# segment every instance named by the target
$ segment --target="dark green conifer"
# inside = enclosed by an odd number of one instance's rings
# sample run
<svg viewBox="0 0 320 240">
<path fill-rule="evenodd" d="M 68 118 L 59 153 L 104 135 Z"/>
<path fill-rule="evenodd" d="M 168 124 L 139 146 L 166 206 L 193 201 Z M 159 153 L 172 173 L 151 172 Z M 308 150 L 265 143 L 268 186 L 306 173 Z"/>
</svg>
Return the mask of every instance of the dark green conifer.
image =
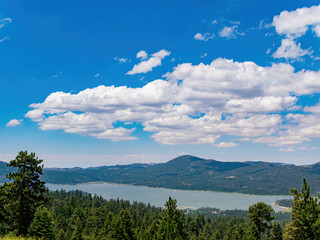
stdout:
<svg viewBox="0 0 320 240">
<path fill-rule="evenodd" d="M 247 227 L 246 229 L 245 238 L 247 240 L 259 240 L 260 238 L 260 233 L 255 223 L 250 222 Z"/>
<path fill-rule="evenodd" d="M 270 235 L 270 239 L 273 240 L 283 240 L 283 236 L 282 229 L 280 223 L 276 222 L 274 222 L 271 229 Z"/>
<path fill-rule="evenodd" d="M 83 239 L 82 228 L 82 223 L 80 217 L 78 217 L 76 221 L 76 224 L 72 235 L 70 240 L 83 240 L 84 238 Z"/>
<path fill-rule="evenodd" d="M 59 233 L 58 234 L 57 240 L 66 240 L 66 238 L 65 233 L 63 229 L 60 229 Z"/>
<path fill-rule="evenodd" d="M 109 212 L 106 218 L 103 226 L 100 230 L 100 231 L 98 235 L 98 239 L 107 239 L 107 236 L 110 231 L 112 227 L 113 216 L 112 212 Z"/>
<path fill-rule="evenodd" d="M 114 219 L 113 223 L 109 232 L 109 238 L 115 240 L 135 240 L 136 236 L 131 216 L 127 210 L 123 209 L 122 209 L 118 217 Z"/>
<path fill-rule="evenodd" d="M 177 201 L 172 199 L 170 196 L 169 199 L 166 203 L 165 205 L 166 209 L 163 212 L 161 218 L 157 236 L 158 236 L 158 239 L 165 240 L 169 240 L 174 239 L 178 240 L 182 239 L 186 239 L 187 233 L 186 235 L 184 223 L 185 222 L 184 215 L 181 211 L 177 209 L 177 204 L 176 206 Z"/>
<path fill-rule="evenodd" d="M 8 211 L 13 213 L 13 221 L 11 224 L 14 228 L 18 228 L 18 235 L 26 235 L 30 224 L 34 216 L 37 207 L 41 206 L 45 200 L 44 194 L 47 190 L 44 185 L 45 183 L 39 179 L 42 174 L 43 165 L 39 165 L 44 161 L 35 157 L 35 153 L 28 154 L 27 151 L 20 151 L 14 160 L 10 161 L 7 166 L 15 168 L 16 169 L 5 176 L 12 181 L 3 185 L 3 190 L 7 199 L 5 208 L 10 210 Z"/>
<path fill-rule="evenodd" d="M 305 178 L 303 180 L 303 187 L 300 194 L 296 189 L 291 190 L 291 192 L 294 197 L 292 204 L 292 220 L 287 226 L 285 230 L 285 238 L 296 240 L 305 239 L 320 240 L 320 206 L 319 199 L 310 195 L 310 188 L 307 183 Z"/>
<path fill-rule="evenodd" d="M 271 206 L 267 205 L 267 204 L 262 202 L 258 202 L 258 203 L 253 205 L 249 207 L 249 214 L 248 216 L 250 220 L 250 223 L 254 224 L 256 226 L 260 236 L 259 239 L 261 238 L 261 234 L 265 232 L 265 230 L 269 229 L 271 226 L 271 222 L 274 218 L 271 214 L 273 210 Z"/>
<path fill-rule="evenodd" d="M 47 208 L 43 207 L 39 207 L 36 212 L 33 221 L 32 221 L 28 230 L 29 236 L 34 237 L 45 240 L 50 240 L 55 239 L 55 236 L 53 227 L 54 225 L 52 216 L 50 212 Z"/>
</svg>

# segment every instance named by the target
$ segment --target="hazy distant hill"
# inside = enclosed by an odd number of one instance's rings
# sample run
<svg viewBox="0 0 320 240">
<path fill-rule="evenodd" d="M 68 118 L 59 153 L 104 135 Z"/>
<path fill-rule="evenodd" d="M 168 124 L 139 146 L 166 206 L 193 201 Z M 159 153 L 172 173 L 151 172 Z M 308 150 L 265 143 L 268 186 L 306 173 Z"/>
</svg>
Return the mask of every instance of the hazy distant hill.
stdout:
<svg viewBox="0 0 320 240">
<path fill-rule="evenodd" d="M 301 187 L 302 179 L 305 177 L 314 192 L 320 192 L 320 163 L 316 164 L 304 166 L 287 165 L 285 164 L 260 162 L 221 162 L 213 160 L 207 160 L 192 156 L 187 155 L 176 158 L 166 163 L 153 165 L 141 164 L 107 166 L 82 169 L 83 168 L 45 169 L 43 178 L 47 183 L 74 184 L 97 181 L 120 183 L 180 189 L 203 190 L 246 193 L 259 194 L 290 194 L 290 188 Z"/>
</svg>

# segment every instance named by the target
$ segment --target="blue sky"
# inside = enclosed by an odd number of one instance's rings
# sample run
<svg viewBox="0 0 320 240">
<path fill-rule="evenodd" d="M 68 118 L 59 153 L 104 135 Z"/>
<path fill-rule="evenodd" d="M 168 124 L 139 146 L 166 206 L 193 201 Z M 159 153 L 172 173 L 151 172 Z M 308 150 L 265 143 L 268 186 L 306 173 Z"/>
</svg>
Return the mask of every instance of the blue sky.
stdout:
<svg viewBox="0 0 320 240">
<path fill-rule="evenodd" d="M 0 4 L 0 76 L 1 86 L 0 103 L 2 112 L 0 120 L 0 160 L 9 161 L 21 150 L 32 151 L 45 160 L 45 166 L 92 166 L 130 163 L 135 162 L 163 162 L 182 154 L 188 154 L 225 161 L 262 161 L 307 164 L 319 161 L 320 113 L 320 16 L 320 4 L 316 1 L 180 1 L 42 1 L 2 0 Z"/>
</svg>

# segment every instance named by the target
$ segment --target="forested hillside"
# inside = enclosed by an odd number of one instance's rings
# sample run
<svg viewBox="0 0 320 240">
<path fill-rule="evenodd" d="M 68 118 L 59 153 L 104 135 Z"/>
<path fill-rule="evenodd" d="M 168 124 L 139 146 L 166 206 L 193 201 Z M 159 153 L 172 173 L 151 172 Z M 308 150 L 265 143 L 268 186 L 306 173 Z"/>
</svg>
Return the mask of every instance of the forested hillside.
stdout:
<svg viewBox="0 0 320 240">
<path fill-rule="evenodd" d="M 300 166 L 261 162 L 221 162 L 213 160 L 207 160 L 187 155 L 173 159 L 165 164 L 149 165 L 144 164 L 136 165 L 112 166 L 105 167 L 81 169 L 82 168 L 66 169 L 45 169 L 43 178 L 47 183 L 68 184 L 74 184 L 98 181 L 139 185 L 144 185 L 154 187 L 161 187 L 177 189 L 202 190 L 245 193 L 256 194 L 275 194 L 273 195 L 290 194 L 290 188 L 300 188 L 303 179 L 305 176 L 314 193 L 320 192 L 320 169 L 319 164 L 308 166 Z"/>
<path fill-rule="evenodd" d="M 143 185 L 153 187 L 161 187 L 177 189 L 202 190 L 245 193 L 267 195 L 265 194 L 280 195 L 290 194 L 290 188 L 300 188 L 304 176 L 310 185 L 314 195 L 320 192 L 320 163 L 306 166 L 285 165 L 277 163 L 255 162 L 221 162 L 213 160 L 207 160 L 187 155 L 173 159 L 167 163 L 154 165 L 142 164 L 107 166 L 83 169 L 81 168 L 60 168 L 44 169 L 44 174 L 42 179 L 48 183 L 65 184 L 75 184 L 99 181 L 138 185 Z M 4 163 L 0 161 L 1 166 L 0 173 L 0 182 L 4 182 L 5 178 L 5 174 L 9 171 Z"/>
</svg>

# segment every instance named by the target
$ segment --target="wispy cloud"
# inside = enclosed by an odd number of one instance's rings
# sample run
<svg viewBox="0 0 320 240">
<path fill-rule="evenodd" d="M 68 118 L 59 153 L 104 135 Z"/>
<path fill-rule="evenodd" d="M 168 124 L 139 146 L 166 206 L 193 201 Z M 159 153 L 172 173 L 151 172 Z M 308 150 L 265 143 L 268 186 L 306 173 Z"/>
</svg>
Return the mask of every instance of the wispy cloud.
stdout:
<svg viewBox="0 0 320 240">
<path fill-rule="evenodd" d="M 221 142 L 217 144 L 215 144 L 213 145 L 219 148 L 229 148 L 238 146 L 239 144 L 231 142 Z"/>
<path fill-rule="evenodd" d="M 9 39 L 6 35 L 4 38 L 0 39 L 0 42 L 2 42 L 6 40 L 10 40 Z"/>
<path fill-rule="evenodd" d="M 128 63 L 132 61 L 126 58 L 116 57 L 114 57 L 114 60 L 118 61 L 120 64 L 124 63 Z"/>
<path fill-rule="evenodd" d="M 62 75 L 64 73 L 61 71 L 59 72 L 58 72 L 50 77 L 51 78 L 56 78 Z"/>
<path fill-rule="evenodd" d="M 242 32 L 240 32 L 236 29 L 238 29 L 238 25 L 234 25 L 230 27 L 226 26 L 219 32 L 219 36 L 225 38 L 229 39 L 234 38 L 236 38 L 238 35 L 242 36 L 246 34 Z"/>
<path fill-rule="evenodd" d="M 12 19 L 10 18 L 4 18 L 0 20 L 0 29 L 4 27 L 7 23 L 11 23 L 12 21 Z"/>
<path fill-rule="evenodd" d="M 207 57 L 207 53 L 205 52 L 204 54 L 199 57 L 203 58 Z"/>
<path fill-rule="evenodd" d="M 6 127 L 14 127 L 21 124 L 23 120 L 21 119 L 13 119 L 9 121 L 6 125 Z"/>
<path fill-rule="evenodd" d="M 211 33 L 204 33 L 206 34 L 197 33 L 196 35 L 195 33 L 194 39 L 196 40 L 205 41 L 209 41 L 207 40 L 211 39 L 215 37 L 215 34 Z"/>
<path fill-rule="evenodd" d="M 12 22 L 12 19 L 10 18 L 4 18 L 0 20 L 0 29 L 2 28 L 7 24 Z M 0 43 L 4 42 L 5 41 L 10 39 L 6 36 L 1 38 L 0 39 Z"/>
</svg>

